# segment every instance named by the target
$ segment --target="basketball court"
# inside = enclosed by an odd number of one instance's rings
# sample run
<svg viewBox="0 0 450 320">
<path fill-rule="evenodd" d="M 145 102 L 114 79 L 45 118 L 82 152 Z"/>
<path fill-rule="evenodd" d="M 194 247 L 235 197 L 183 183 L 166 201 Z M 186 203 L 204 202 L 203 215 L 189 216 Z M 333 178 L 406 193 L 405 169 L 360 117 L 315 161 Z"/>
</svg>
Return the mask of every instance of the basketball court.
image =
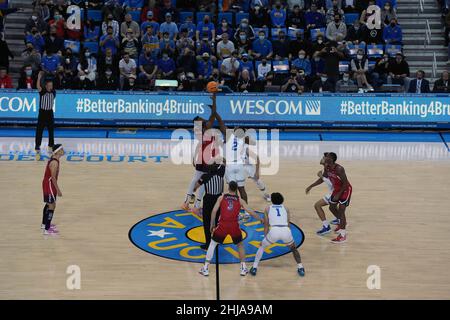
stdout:
<svg viewBox="0 0 450 320">
<path fill-rule="evenodd" d="M 43 208 L 41 184 L 46 161 L 35 161 L 32 137 L 0 137 L 0 194 L 2 211 L 0 229 L 0 299 L 215 299 L 215 268 L 211 268 L 211 276 L 207 278 L 197 274 L 202 264 L 183 260 L 176 255 L 171 255 L 164 240 L 176 238 L 169 246 L 183 248 L 177 237 L 185 234 L 198 242 L 198 235 L 188 235 L 187 216 L 193 224 L 196 218 L 179 210 L 194 168 L 190 164 L 176 165 L 172 163 L 170 150 L 174 143 L 167 139 L 133 139 L 63 138 L 56 141 L 63 144 L 67 154 L 62 158 L 59 182 L 63 195 L 58 201 L 54 221 L 61 232 L 58 237 L 44 238 L 40 229 Z M 298 277 L 292 254 L 283 254 L 261 261 L 257 276 L 239 277 L 239 264 L 230 263 L 220 264 L 221 299 L 450 299 L 450 236 L 448 226 L 450 222 L 450 152 L 444 142 L 280 141 L 280 166 L 277 175 L 262 176 L 270 191 L 282 192 L 291 211 L 293 223 L 299 228 L 298 237 L 303 237 L 300 251 L 306 271 L 305 278 Z M 320 238 L 315 233 L 321 225 L 312 205 L 326 193 L 325 186 L 319 186 L 305 196 L 305 188 L 316 179 L 321 155 L 327 151 L 335 151 L 353 186 L 352 202 L 348 210 L 348 242 L 338 245 L 330 243 L 333 233 Z M 141 221 L 168 212 L 172 220 L 147 220 L 155 227 L 146 239 L 162 252 L 152 254 L 139 247 L 130 230 Z M 266 205 L 252 181 L 247 181 L 250 207 L 262 212 Z M 81 273 L 81 290 L 67 290 L 68 266 L 79 266 Z M 367 283 L 369 266 L 378 266 L 381 273 L 381 289 L 368 290 Z M 202 260 L 202 252 L 190 245 L 183 254 Z M 331 220 L 331 215 L 326 208 L 327 217 Z"/>
</svg>

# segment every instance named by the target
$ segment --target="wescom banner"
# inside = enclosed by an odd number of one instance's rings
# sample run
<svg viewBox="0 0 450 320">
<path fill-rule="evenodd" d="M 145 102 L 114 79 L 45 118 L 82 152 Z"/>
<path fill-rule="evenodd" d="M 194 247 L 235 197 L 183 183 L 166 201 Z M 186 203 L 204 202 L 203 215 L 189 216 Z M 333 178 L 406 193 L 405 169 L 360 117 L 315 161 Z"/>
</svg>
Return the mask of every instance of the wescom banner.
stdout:
<svg viewBox="0 0 450 320">
<path fill-rule="evenodd" d="M 305 127 L 432 127 L 450 128 L 450 95 L 431 95 L 365 94 L 346 95 L 334 94 L 308 94 L 302 95 L 270 94 L 226 94 L 217 96 L 217 110 L 225 121 L 246 126 Z M 187 125 L 197 115 L 207 118 L 210 113 L 211 98 L 207 93 L 178 93 L 144 92 L 140 93 L 110 92 L 90 92 L 58 91 L 55 105 L 55 116 L 57 124 L 96 125 L 139 125 L 168 126 Z M 37 92 L 23 91 L 4 91 L 0 92 L 0 124 L 15 124 L 34 123 L 39 109 L 39 97 Z"/>
</svg>

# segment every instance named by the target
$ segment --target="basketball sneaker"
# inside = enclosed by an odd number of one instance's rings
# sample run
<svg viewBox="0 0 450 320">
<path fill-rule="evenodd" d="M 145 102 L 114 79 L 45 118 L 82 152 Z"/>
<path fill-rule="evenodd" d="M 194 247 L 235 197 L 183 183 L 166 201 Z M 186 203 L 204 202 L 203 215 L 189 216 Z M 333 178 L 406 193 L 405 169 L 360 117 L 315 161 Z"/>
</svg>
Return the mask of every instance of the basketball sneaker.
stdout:
<svg viewBox="0 0 450 320">
<path fill-rule="evenodd" d="M 265 193 L 263 197 L 267 202 L 271 202 L 271 196 L 270 195 L 266 193 L 266 195 Z"/>
<path fill-rule="evenodd" d="M 299 276 L 304 277 L 305 275 L 305 270 L 302 266 L 302 268 L 299 268 L 297 269 Z"/>
<path fill-rule="evenodd" d="M 331 240 L 331 242 L 337 244 L 346 242 L 347 238 L 346 240 L 346 235 L 342 236 L 340 233 L 335 239 Z"/>
<path fill-rule="evenodd" d="M 193 194 L 191 195 L 190 195 L 189 199 L 189 203 L 191 204 L 195 204 L 194 203 L 196 199 L 196 196 Z"/>
<path fill-rule="evenodd" d="M 56 227 L 56 225 L 55 224 L 51 224 L 50 228 L 51 228 L 55 229 Z M 41 228 L 42 230 L 45 229 L 45 224 L 41 224 Z"/>
<path fill-rule="evenodd" d="M 329 224 L 327 227 L 323 226 L 322 229 L 318 230 L 316 233 L 316 234 L 321 236 L 327 234 L 331 232 L 331 228 Z"/>
<path fill-rule="evenodd" d="M 186 202 L 185 202 L 180 206 L 181 208 L 182 209 L 186 211 L 189 211 L 190 209 L 189 204 Z"/>
<path fill-rule="evenodd" d="M 241 265 L 240 270 L 240 275 L 242 276 L 246 276 L 248 272 L 248 269 L 246 267 L 242 267 Z"/>
<path fill-rule="evenodd" d="M 341 229 L 339 225 L 335 228 L 334 232 L 336 233 L 340 233 L 339 232 Z"/>
<path fill-rule="evenodd" d="M 46 235 L 54 236 L 58 235 L 59 232 L 56 230 L 52 229 L 46 230 L 44 228 L 43 234 Z"/>
<path fill-rule="evenodd" d="M 337 219 L 335 219 L 331 221 L 330 220 L 330 224 L 334 225 L 338 225 L 340 222 L 340 220 L 336 218 Z"/>
<path fill-rule="evenodd" d="M 199 273 L 204 276 L 209 276 L 209 270 L 207 267 L 206 269 L 204 265 L 200 270 Z"/>
<path fill-rule="evenodd" d="M 250 274 L 254 276 L 256 276 L 257 272 L 257 268 L 252 267 L 250 270 Z"/>
</svg>

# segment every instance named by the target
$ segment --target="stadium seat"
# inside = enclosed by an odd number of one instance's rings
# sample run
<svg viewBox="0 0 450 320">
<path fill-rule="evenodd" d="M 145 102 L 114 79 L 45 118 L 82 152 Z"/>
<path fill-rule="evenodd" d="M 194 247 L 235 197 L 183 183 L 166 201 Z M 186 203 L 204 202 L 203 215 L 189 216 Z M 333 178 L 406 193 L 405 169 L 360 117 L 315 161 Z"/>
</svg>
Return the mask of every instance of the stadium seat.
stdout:
<svg viewBox="0 0 450 320">
<path fill-rule="evenodd" d="M 73 53 L 77 53 L 77 55 L 80 51 L 80 43 L 79 41 L 65 40 L 64 41 L 64 48 L 69 48 L 71 49 Z"/>
<path fill-rule="evenodd" d="M 389 57 L 394 57 L 396 53 L 401 52 L 402 52 L 402 47 L 401 45 L 397 45 L 387 44 L 385 47 L 385 52 L 388 53 Z"/>
<path fill-rule="evenodd" d="M 349 71 L 350 66 L 350 62 L 348 61 L 339 61 L 339 72 L 341 73 L 345 73 Z"/>
<path fill-rule="evenodd" d="M 302 35 L 302 39 L 304 36 L 304 29 L 298 29 L 291 27 L 289 27 L 288 30 L 288 37 L 292 40 L 296 39 L 296 36 L 299 31 Z"/>
<path fill-rule="evenodd" d="M 217 24 L 219 25 L 223 19 L 226 19 L 230 26 L 231 25 L 233 24 L 233 14 L 230 12 L 220 12 L 218 15 L 218 19 Z"/>
<path fill-rule="evenodd" d="M 355 45 L 353 44 L 348 44 L 347 47 L 348 48 L 350 57 L 354 58 L 356 56 L 358 49 L 363 49 L 365 53 L 366 51 L 366 46 L 362 44 Z"/>
<path fill-rule="evenodd" d="M 203 19 L 205 15 L 209 15 L 211 18 L 211 13 L 209 12 L 197 12 L 196 15 L 196 20 L 198 24 L 199 22 L 203 21 Z"/>
<path fill-rule="evenodd" d="M 266 32 L 265 33 L 266 38 L 270 37 L 269 36 L 269 29 L 267 28 L 253 28 L 256 38 L 257 37 L 259 32 L 262 31 Z"/>
<path fill-rule="evenodd" d="M 194 16 L 193 12 L 180 12 L 179 18 L 180 16 L 180 22 L 183 23 L 185 22 L 187 18 L 191 16 L 194 17 Z M 194 18 L 193 21 L 194 23 Z"/>
<path fill-rule="evenodd" d="M 239 25 L 241 21 L 241 20 L 245 19 L 249 19 L 249 13 L 241 12 L 239 12 L 235 14 L 235 25 Z"/>
<path fill-rule="evenodd" d="M 98 42 L 83 42 L 83 46 L 84 48 L 88 48 L 91 53 L 97 54 L 99 49 L 99 46 Z"/>
<path fill-rule="evenodd" d="M 132 16 L 132 20 L 136 22 L 140 23 L 140 21 L 141 9 L 136 9 L 134 10 L 130 10 L 128 13 Z"/>
<path fill-rule="evenodd" d="M 374 61 L 369 61 L 368 63 L 368 67 L 369 71 L 373 71 L 374 67 L 375 69 L 376 62 Z"/>
<path fill-rule="evenodd" d="M 325 30 L 327 29 L 323 28 L 318 28 L 316 29 L 311 29 L 310 31 L 311 41 L 315 41 L 317 37 L 317 35 L 321 34 L 324 35 L 325 35 Z"/>
<path fill-rule="evenodd" d="M 367 55 L 369 59 L 378 58 L 382 56 L 384 54 L 383 45 L 368 45 L 367 48 Z"/>
<path fill-rule="evenodd" d="M 288 59 L 285 59 L 281 60 L 273 60 L 272 64 L 274 73 L 288 73 L 289 71 L 289 61 Z"/>
<path fill-rule="evenodd" d="M 353 24 L 355 20 L 359 19 L 359 14 L 357 13 L 346 13 L 348 14 L 344 14 L 345 21 L 346 25 L 351 25 Z"/>
<path fill-rule="evenodd" d="M 278 40 L 278 34 L 280 31 L 284 31 L 285 34 L 287 34 L 287 29 L 285 28 L 272 28 L 271 31 L 271 38 L 274 40 Z"/>
<path fill-rule="evenodd" d="M 102 14 L 101 10 L 88 10 L 87 13 L 87 18 L 90 19 L 91 19 L 96 22 L 101 22 L 102 20 Z"/>
</svg>

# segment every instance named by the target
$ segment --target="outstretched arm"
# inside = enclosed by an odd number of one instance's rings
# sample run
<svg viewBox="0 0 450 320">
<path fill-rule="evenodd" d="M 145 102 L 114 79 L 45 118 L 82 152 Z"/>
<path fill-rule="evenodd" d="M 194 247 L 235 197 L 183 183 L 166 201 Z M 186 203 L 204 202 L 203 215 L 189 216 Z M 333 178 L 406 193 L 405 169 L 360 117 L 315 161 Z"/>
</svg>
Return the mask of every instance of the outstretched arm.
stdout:
<svg viewBox="0 0 450 320">
<path fill-rule="evenodd" d="M 41 71 L 38 74 L 38 76 L 36 85 L 38 92 L 41 92 L 42 90 L 41 82 L 42 80 L 42 74 L 45 72 Z"/>
<path fill-rule="evenodd" d="M 312 188 L 319 185 L 323 183 L 323 180 L 320 178 L 318 178 L 315 182 L 306 188 L 305 193 L 308 194 Z"/>
<path fill-rule="evenodd" d="M 213 102 L 214 113 L 215 115 L 215 120 L 216 118 L 219 124 L 219 129 L 224 136 L 225 138 L 226 136 L 226 129 L 227 129 L 224 123 L 222 118 L 221 117 L 217 112 L 216 103 L 216 95 L 214 92 L 211 98 Z"/>
<path fill-rule="evenodd" d="M 213 92 L 213 94 L 211 97 L 212 102 L 211 109 L 211 114 L 209 118 L 207 123 L 206 124 L 206 129 L 209 129 L 213 127 L 214 121 L 216 117 L 216 96 Z"/>
<path fill-rule="evenodd" d="M 264 236 L 266 236 L 269 230 L 269 222 L 268 215 L 269 207 L 266 207 L 265 211 L 264 212 Z"/>
<path fill-rule="evenodd" d="M 256 219 L 262 222 L 264 222 L 264 220 L 253 210 L 247 206 L 246 202 L 241 199 L 239 200 L 242 208 L 252 216 Z"/>
</svg>

